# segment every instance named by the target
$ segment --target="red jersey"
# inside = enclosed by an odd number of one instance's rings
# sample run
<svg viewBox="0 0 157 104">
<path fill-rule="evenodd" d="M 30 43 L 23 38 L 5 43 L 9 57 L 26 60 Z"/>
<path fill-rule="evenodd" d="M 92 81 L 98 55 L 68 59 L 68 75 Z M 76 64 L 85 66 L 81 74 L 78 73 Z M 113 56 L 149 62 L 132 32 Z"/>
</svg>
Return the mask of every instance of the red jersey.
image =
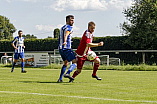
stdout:
<svg viewBox="0 0 157 104">
<path fill-rule="evenodd" d="M 87 47 L 87 43 L 92 43 L 93 38 L 93 34 L 92 34 L 87 30 L 86 30 L 83 35 L 79 45 L 76 51 L 74 51 L 78 54 L 77 55 L 81 56 L 85 56 L 87 53 L 89 49 L 90 51 L 90 47 Z"/>
</svg>

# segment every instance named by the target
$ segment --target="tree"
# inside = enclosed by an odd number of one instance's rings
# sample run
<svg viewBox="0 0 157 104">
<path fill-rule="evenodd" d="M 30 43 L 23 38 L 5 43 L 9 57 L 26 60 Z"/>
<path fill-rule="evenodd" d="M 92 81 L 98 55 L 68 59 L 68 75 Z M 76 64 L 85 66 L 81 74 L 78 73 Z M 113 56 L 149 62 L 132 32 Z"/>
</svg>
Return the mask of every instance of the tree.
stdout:
<svg viewBox="0 0 157 104">
<path fill-rule="evenodd" d="M 16 30 L 16 29 L 12 23 L 10 23 L 9 19 L 6 17 L 0 15 L 0 40 L 5 39 L 9 39 L 13 38 L 13 34 Z"/>
<path fill-rule="evenodd" d="M 37 39 L 37 37 L 32 34 L 33 35 L 27 34 L 22 36 L 26 39 Z"/>
<path fill-rule="evenodd" d="M 153 49 L 152 45 L 155 39 L 157 39 L 157 1 L 155 0 L 134 0 L 133 6 L 124 10 L 123 12 L 127 20 L 127 22 L 125 22 L 122 24 L 121 25 L 124 35 L 125 33 L 128 37 L 128 38 L 125 42 L 127 43 L 135 49 Z"/>
<path fill-rule="evenodd" d="M 57 27 L 54 31 L 54 38 L 59 38 L 60 31 Z"/>
</svg>

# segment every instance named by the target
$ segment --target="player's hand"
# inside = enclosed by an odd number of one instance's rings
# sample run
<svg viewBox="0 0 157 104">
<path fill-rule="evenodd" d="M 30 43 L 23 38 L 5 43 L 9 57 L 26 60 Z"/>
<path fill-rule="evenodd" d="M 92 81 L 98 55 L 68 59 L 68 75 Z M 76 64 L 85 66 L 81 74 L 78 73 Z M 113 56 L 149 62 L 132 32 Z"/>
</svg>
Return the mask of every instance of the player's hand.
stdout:
<svg viewBox="0 0 157 104">
<path fill-rule="evenodd" d="M 25 46 L 22 47 L 25 49 Z"/>
<path fill-rule="evenodd" d="M 97 45 L 99 46 L 103 46 L 104 42 L 101 42 Z"/>
<path fill-rule="evenodd" d="M 19 49 L 17 47 L 13 47 L 17 50 Z"/>
<path fill-rule="evenodd" d="M 67 43 L 68 42 L 64 42 L 63 45 L 66 45 Z"/>
</svg>

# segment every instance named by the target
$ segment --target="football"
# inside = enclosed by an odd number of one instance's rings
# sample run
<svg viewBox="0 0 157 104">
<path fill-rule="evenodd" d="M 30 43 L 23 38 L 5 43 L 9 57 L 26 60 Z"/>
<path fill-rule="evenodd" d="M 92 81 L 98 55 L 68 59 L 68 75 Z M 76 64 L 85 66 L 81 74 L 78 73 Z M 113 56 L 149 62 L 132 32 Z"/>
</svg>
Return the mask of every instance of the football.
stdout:
<svg viewBox="0 0 157 104">
<path fill-rule="evenodd" d="M 94 60 L 96 57 L 96 55 L 94 51 L 88 51 L 87 55 L 87 59 L 90 60 Z"/>
</svg>

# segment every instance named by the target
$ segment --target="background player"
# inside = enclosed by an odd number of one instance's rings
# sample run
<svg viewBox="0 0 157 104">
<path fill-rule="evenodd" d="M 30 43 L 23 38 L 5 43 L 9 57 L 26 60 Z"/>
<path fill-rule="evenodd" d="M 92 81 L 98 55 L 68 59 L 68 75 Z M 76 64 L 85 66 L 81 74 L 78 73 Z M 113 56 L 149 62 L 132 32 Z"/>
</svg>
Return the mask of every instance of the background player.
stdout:
<svg viewBox="0 0 157 104">
<path fill-rule="evenodd" d="M 74 73 L 72 77 L 74 78 L 80 73 L 81 73 L 82 68 L 85 61 L 90 61 L 87 59 L 87 55 L 88 51 L 92 50 L 90 48 L 90 47 L 94 47 L 103 46 L 104 43 L 103 42 L 97 43 L 92 43 L 93 37 L 93 33 L 95 29 L 95 23 L 93 22 L 89 22 L 88 24 L 88 28 L 84 33 L 80 42 L 79 46 L 76 51 L 77 57 L 77 69 Z M 101 80 L 101 78 L 96 75 L 96 73 L 100 64 L 100 60 L 96 55 L 96 58 L 90 62 L 94 62 L 93 72 L 92 77 L 98 79 L 96 80 Z M 69 83 L 70 82 L 73 82 L 74 79 L 70 79 Z"/>
<path fill-rule="evenodd" d="M 25 58 L 24 51 L 24 47 L 25 49 L 24 42 L 24 38 L 22 37 L 23 33 L 22 30 L 19 30 L 18 33 L 19 36 L 15 37 L 11 44 L 14 48 L 15 49 L 14 52 L 15 56 L 14 54 L 14 60 L 11 72 L 15 71 L 14 70 L 15 65 L 19 58 L 20 56 L 21 60 L 21 73 L 25 73 L 28 71 L 24 70 L 25 61 L 24 63 L 24 56 Z"/>
<path fill-rule="evenodd" d="M 63 64 L 61 71 L 60 76 L 57 82 L 63 82 L 62 78 L 63 76 L 63 74 L 65 78 L 74 79 L 70 76 L 70 72 L 71 72 L 75 69 L 76 65 L 76 60 L 75 55 L 71 47 L 72 46 L 72 42 L 71 37 L 72 39 L 73 26 L 72 28 L 74 21 L 74 17 L 73 15 L 69 15 L 67 16 L 66 17 L 66 25 L 63 26 L 60 31 L 59 42 L 59 51 L 62 58 L 64 62 L 64 66 Z M 64 74 L 67 67 L 69 62 L 72 61 L 72 63 L 67 72 L 65 75 Z"/>
</svg>

